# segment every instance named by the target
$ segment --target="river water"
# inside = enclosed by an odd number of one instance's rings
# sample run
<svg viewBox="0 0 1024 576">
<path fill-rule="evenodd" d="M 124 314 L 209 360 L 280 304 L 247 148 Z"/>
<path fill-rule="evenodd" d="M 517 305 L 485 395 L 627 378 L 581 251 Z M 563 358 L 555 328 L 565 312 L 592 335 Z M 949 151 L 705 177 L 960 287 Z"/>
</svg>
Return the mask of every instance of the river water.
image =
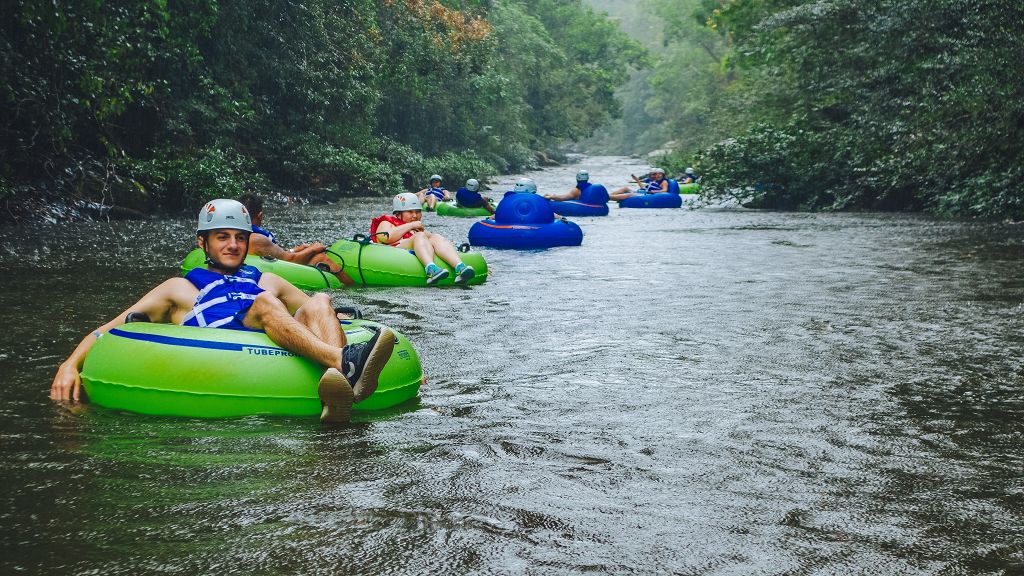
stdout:
<svg viewBox="0 0 1024 576">
<path fill-rule="evenodd" d="M 88 407 L 72 412 L 51 404 L 46 395 L 55 368 L 83 335 L 176 271 L 194 236 L 190 219 L 0 229 L 0 484 L 0 572 L 83 574 L 499 573 L 860 574 L 1021 574 L 1024 560 L 1024 226 L 941 221 L 916 215 L 771 213 L 733 208 L 613 210 L 609 218 L 578 219 L 586 234 L 583 247 L 534 252 L 485 251 L 494 273 L 485 285 L 466 289 L 366 288 L 331 294 L 336 304 L 350 304 L 406 333 L 418 347 L 429 381 L 415 404 L 330 431 L 309 420 L 256 417 L 228 420 L 153 418 Z M 351 236 L 387 207 L 386 199 L 359 199 L 321 207 L 267 207 L 268 224 L 286 243 Z M 623 157 L 584 159 L 596 182 L 619 184 L 640 165 Z M 576 165 L 534 173 L 541 192 L 571 188 Z M 462 242 L 472 220 L 428 216 L 428 226 Z"/>
</svg>

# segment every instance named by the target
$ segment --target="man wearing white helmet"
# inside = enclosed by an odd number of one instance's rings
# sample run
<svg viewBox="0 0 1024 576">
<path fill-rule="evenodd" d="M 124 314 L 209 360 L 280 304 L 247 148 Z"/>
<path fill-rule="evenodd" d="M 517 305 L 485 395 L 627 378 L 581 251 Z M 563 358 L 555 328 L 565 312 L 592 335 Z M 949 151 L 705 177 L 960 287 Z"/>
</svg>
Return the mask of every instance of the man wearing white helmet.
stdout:
<svg viewBox="0 0 1024 576">
<path fill-rule="evenodd" d="M 609 199 L 615 201 L 620 201 L 630 197 L 648 194 L 668 192 L 668 181 L 665 177 L 665 173 L 662 168 L 652 167 L 649 172 L 648 177 L 641 180 L 636 176 L 631 174 L 632 178 L 639 188 L 635 190 L 628 186 L 623 187 L 609 194 Z"/>
<path fill-rule="evenodd" d="M 517 193 L 530 193 L 537 194 L 537 187 L 535 181 L 529 178 L 524 177 L 518 179 L 515 183 L 512 192 Z"/>
<path fill-rule="evenodd" d="M 370 227 L 370 237 L 375 242 L 413 251 L 424 267 L 427 285 L 432 285 L 448 277 L 450 272 L 434 263 L 435 254 L 455 270 L 456 276 L 454 280 L 455 284 L 464 284 L 475 276 L 475 269 L 463 263 L 452 243 L 439 234 L 426 231 L 422 222 L 422 205 L 416 195 L 411 193 L 403 193 L 393 197 L 393 214 L 380 216 L 372 219 Z"/>
<path fill-rule="evenodd" d="M 464 208 L 485 208 L 490 214 L 494 214 L 495 210 L 490 200 L 480 194 L 479 189 L 480 185 L 477 179 L 471 178 L 466 181 L 465 186 L 456 191 L 455 198 L 457 205 Z"/>
<path fill-rule="evenodd" d="M 681 184 L 685 184 L 697 182 L 697 175 L 692 167 L 686 167 L 684 176 L 677 181 Z"/>
<path fill-rule="evenodd" d="M 584 191 L 590 186 L 589 179 L 589 171 L 582 169 L 576 173 L 576 186 L 565 194 L 547 194 L 543 196 L 550 201 L 560 201 L 575 200 L 579 199 Z"/>
<path fill-rule="evenodd" d="M 130 313 L 139 313 L 151 321 L 212 328 L 263 331 L 275 342 L 287 350 L 316 362 L 326 369 L 317 387 L 323 406 L 321 420 L 325 422 L 347 422 L 353 402 L 361 402 L 376 389 L 380 373 L 393 351 L 396 335 L 384 327 L 368 343 L 349 346 L 327 295 L 321 293 L 310 297 L 279 277 L 243 264 L 252 228 L 248 210 L 238 201 L 222 199 L 209 202 L 200 210 L 196 241 L 206 254 L 207 267 L 193 269 L 183 278 L 172 278 L 159 285 L 119 315 L 85 337 L 59 368 L 51 386 L 51 399 L 78 402 L 81 398 L 80 370 L 88 352 L 101 335 L 125 322 Z"/>
<path fill-rule="evenodd" d="M 416 194 L 422 204 L 426 205 L 429 210 L 435 210 L 436 206 L 439 201 L 447 201 L 451 199 L 451 193 L 442 187 L 442 176 L 435 174 L 430 177 L 429 186 L 421 190 Z"/>
</svg>

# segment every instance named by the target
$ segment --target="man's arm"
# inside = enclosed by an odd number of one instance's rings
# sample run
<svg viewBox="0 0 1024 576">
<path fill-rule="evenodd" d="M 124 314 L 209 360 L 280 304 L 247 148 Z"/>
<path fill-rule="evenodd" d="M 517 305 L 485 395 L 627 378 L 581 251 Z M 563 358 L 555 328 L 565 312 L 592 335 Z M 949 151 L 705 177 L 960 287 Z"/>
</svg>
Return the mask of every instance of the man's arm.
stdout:
<svg viewBox="0 0 1024 576">
<path fill-rule="evenodd" d="M 309 265 L 310 261 L 318 254 L 324 252 L 326 248 L 322 243 L 316 242 L 296 248 L 295 251 L 285 250 L 278 245 L 273 243 L 268 237 L 261 234 L 254 233 L 250 236 L 249 243 L 249 253 L 254 255 L 270 257 L 299 264 Z"/>
<path fill-rule="evenodd" d="M 51 387 L 51 399 L 61 401 L 79 401 L 81 396 L 81 385 L 80 370 L 89 351 L 101 334 L 124 323 L 129 312 L 143 312 L 154 322 L 170 322 L 176 300 L 175 295 L 181 287 L 181 282 L 188 282 L 182 278 L 172 278 L 157 286 L 130 307 L 114 318 L 87 335 L 78 345 L 68 358 L 59 366 Z"/>
<path fill-rule="evenodd" d="M 566 193 L 561 195 L 553 194 L 545 195 L 544 197 L 549 200 L 556 201 L 574 200 L 580 197 L 580 192 L 578 188 L 574 188 Z"/>
</svg>

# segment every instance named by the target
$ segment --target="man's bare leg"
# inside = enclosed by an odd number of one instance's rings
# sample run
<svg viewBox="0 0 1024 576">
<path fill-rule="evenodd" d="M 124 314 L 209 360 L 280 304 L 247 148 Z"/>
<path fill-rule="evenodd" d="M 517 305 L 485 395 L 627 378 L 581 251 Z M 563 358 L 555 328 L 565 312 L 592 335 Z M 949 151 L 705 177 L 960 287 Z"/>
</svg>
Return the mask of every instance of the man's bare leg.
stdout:
<svg viewBox="0 0 1024 576">
<path fill-rule="evenodd" d="M 258 295 L 242 322 L 246 327 L 263 330 L 276 343 L 286 349 L 327 367 L 318 384 L 318 395 L 322 403 L 321 421 L 330 423 L 347 422 L 350 418 L 354 395 L 352 387 L 339 369 L 342 364 L 342 348 L 336 343 L 345 342 L 343 333 L 339 336 L 340 327 L 331 309 L 330 317 L 337 328 L 333 332 L 319 319 L 324 305 L 322 298 L 315 297 L 299 308 L 300 312 L 308 304 L 312 304 L 303 315 L 312 327 L 306 325 L 290 315 L 284 304 L 276 297 L 265 292 Z M 316 329 L 329 343 L 312 330 Z"/>
<path fill-rule="evenodd" d="M 283 303 L 267 291 L 258 295 L 245 317 L 243 323 L 246 327 L 264 331 L 273 341 L 287 350 L 314 361 L 323 366 L 331 368 L 339 368 L 341 363 L 340 346 L 329 344 L 321 339 L 308 327 L 291 316 Z"/>
<path fill-rule="evenodd" d="M 329 345 L 341 348 L 347 343 L 343 330 L 332 307 L 330 299 L 326 294 L 320 293 L 314 295 L 296 311 L 295 319 L 306 327 L 320 340 Z"/>
</svg>

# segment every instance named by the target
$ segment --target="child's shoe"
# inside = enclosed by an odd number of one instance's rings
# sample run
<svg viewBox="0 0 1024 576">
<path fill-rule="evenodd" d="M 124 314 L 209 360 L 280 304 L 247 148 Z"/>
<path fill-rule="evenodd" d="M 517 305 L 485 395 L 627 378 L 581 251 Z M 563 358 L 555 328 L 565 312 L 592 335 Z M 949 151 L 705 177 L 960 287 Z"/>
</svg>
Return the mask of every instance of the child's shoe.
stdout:
<svg viewBox="0 0 1024 576">
<path fill-rule="evenodd" d="M 432 285 L 448 277 L 449 273 L 447 269 L 443 269 L 433 262 L 424 268 L 427 275 L 426 284 L 428 285 Z"/>
<path fill-rule="evenodd" d="M 465 284 L 475 276 L 475 271 L 472 267 L 465 264 L 465 263 L 461 263 L 455 268 L 456 276 L 453 283 L 458 284 Z"/>
</svg>

